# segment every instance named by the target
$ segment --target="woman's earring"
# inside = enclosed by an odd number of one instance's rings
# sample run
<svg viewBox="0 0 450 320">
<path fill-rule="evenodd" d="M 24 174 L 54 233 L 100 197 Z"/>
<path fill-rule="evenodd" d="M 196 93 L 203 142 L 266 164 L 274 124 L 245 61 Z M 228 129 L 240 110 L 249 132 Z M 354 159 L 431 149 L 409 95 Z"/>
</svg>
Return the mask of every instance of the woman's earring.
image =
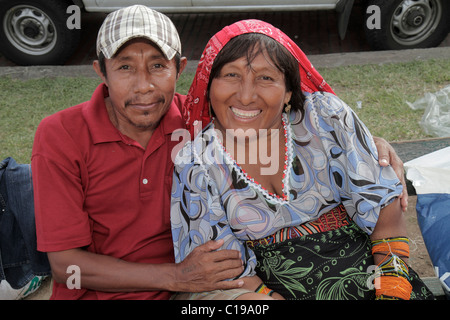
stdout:
<svg viewBox="0 0 450 320">
<path fill-rule="evenodd" d="M 291 105 L 289 104 L 288 103 L 285 107 L 285 113 L 289 113 L 289 112 L 291 109 Z"/>
</svg>

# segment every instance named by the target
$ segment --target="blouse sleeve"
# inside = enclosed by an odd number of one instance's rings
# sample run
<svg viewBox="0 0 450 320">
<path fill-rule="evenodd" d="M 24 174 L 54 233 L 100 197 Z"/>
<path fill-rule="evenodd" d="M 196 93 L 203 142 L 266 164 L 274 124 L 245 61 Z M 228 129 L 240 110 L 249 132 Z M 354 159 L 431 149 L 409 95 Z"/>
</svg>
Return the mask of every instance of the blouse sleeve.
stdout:
<svg viewBox="0 0 450 320">
<path fill-rule="evenodd" d="M 352 109 L 337 97 L 330 94 L 324 94 L 315 96 L 314 102 L 318 115 L 320 131 L 327 133 L 323 143 L 329 155 L 330 163 L 330 175 L 341 195 L 341 200 L 355 223 L 369 234 L 372 233 L 378 219 L 380 210 L 393 201 L 402 191 L 402 184 L 391 167 L 381 167 L 378 162 L 378 153 L 371 134 L 365 125 L 360 120 Z"/>
<path fill-rule="evenodd" d="M 211 179 L 208 173 L 208 167 L 200 161 L 198 156 L 194 155 L 192 144 L 189 142 L 176 157 L 174 174 L 173 179 L 171 209 L 171 221 L 175 255 L 175 261 L 178 263 L 182 261 L 197 247 L 211 240 L 217 240 L 224 239 L 224 243 L 221 249 L 231 249 L 240 251 L 245 268 L 240 277 L 254 275 L 254 269 L 256 265 L 256 258 L 254 254 L 243 242 L 236 238 L 231 228 L 221 200 L 220 193 L 214 179 Z"/>
</svg>

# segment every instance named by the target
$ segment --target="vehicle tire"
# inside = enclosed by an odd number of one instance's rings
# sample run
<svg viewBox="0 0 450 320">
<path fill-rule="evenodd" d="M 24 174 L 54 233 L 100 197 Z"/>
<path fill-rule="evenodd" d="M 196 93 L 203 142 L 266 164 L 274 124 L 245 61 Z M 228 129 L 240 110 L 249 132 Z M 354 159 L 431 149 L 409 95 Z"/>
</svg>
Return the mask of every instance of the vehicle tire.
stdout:
<svg viewBox="0 0 450 320">
<path fill-rule="evenodd" d="M 378 6 L 380 13 L 380 23 L 378 28 L 369 29 L 368 22 L 374 11 L 370 12 L 366 12 L 365 27 L 367 40 L 372 49 L 377 50 L 391 50 L 434 47 L 439 45 L 446 37 L 450 30 L 450 25 L 448 17 L 450 16 L 450 1 L 446 0 L 367 0 L 367 9 L 372 5 Z"/>
<path fill-rule="evenodd" d="M 56 65 L 63 64 L 73 53 L 78 44 L 80 36 L 79 30 L 75 29 L 71 30 L 67 28 L 66 21 L 70 15 L 66 13 L 67 7 L 73 3 L 68 1 L 54 0 L 0 0 L 0 41 L 1 45 L 0 50 L 6 58 L 19 65 L 46 65 L 51 64 Z"/>
</svg>

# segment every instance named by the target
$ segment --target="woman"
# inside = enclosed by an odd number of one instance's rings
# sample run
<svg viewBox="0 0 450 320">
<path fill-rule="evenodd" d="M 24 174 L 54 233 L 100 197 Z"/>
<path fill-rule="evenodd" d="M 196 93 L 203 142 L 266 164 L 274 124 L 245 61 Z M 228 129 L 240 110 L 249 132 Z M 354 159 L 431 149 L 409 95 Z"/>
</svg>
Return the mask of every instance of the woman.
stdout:
<svg viewBox="0 0 450 320">
<path fill-rule="evenodd" d="M 213 239 L 224 239 L 223 248 L 240 250 L 246 268 L 241 276 L 245 281 L 245 287 L 234 291 L 179 295 L 183 299 L 211 299 L 260 298 L 249 293 L 253 291 L 288 299 L 368 299 L 375 298 L 396 299 L 423 298 L 430 294 L 407 265 L 409 250 L 399 197 L 403 188 L 392 168 L 378 166 L 376 149 L 369 132 L 348 106 L 337 98 L 323 79 L 313 68 L 299 48 L 283 33 L 269 24 L 255 20 L 245 20 L 226 27 L 212 38 L 205 49 L 187 99 L 187 125 L 196 138 L 180 151 L 175 161 L 171 217 L 176 260 L 181 262 L 195 247 Z M 195 134 L 199 121 L 208 124 L 199 134 Z M 376 277 L 370 274 L 374 268 L 377 272 Z"/>
</svg>

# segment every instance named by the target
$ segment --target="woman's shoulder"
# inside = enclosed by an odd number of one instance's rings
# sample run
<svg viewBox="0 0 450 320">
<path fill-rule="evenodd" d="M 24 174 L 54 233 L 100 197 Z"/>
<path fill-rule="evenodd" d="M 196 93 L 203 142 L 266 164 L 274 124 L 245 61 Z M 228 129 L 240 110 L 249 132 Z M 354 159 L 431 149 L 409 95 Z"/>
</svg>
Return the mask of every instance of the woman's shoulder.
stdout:
<svg viewBox="0 0 450 320">
<path fill-rule="evenodd" d="M 300 134 L 305 130 L 316 135 L 327 135 L 331 132 L 338 130 L 347 130 L 349 125 L 353 122 L 354 114 L 351 108 L 337 96 L 331 93 L 325 92 L 315 92 L 313 93 L 305 93 L 305 99 L 303 109 L 303 114 L 299 112 L 290 116 L 291 123 L 296 134 Z"/>
<path fill-rule="evenodd" d="M 305 93 L 305 111 L 306 113 L 310 112 L 314 110 L 319 114 L 325 117 L 329 116 L 338 115 L 346 112 L 351 110 L 347 104 L 334 94 L 327 92 L 315 92 L 313 93 Z"/>
</svg>

